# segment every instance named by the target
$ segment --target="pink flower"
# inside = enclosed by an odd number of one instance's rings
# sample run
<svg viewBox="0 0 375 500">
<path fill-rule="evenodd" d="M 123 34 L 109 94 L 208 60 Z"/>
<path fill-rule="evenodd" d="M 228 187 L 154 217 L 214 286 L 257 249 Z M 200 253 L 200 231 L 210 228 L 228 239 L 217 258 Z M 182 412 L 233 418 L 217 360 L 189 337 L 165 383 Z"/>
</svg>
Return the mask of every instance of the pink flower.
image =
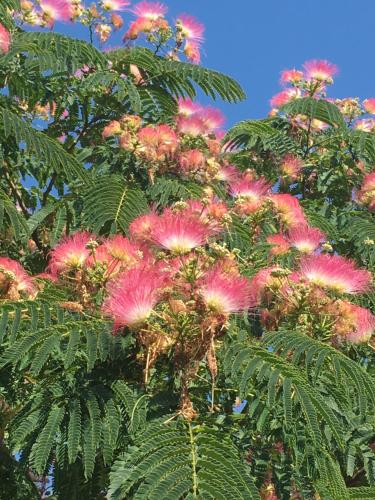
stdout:
<svg viewBox="0 0 375 500">
<path fill-rule="evenodd" d="M 375 98 L 370 98 L 363 101 L 363 106 L 366 112 L 371 114 L 375 114 Z"/>
<path fill-rule="evenodd" d="M 305 62 L 303 66 L 305 70 L 305 78 L 309 80 L 316 80 L 321 82 L 332 83 L 333 80 L 332 77 L 339 72 L 337 66 L 331 63 L 326 60 L 311 60 Z"/>
<path fill-rule="evenodd" d="M 231 192 L 232 196 L 237 197 L 249 198 L 254 201 L 259 201 L 269 192 L 271 185 L 266 179 L 262 178 L 255 180 L 249 180 L 243 177 L 243 179 L 230 183 Z"/>
<path fill-rule="evenodd" d="M 140 241 L 148 241 L 150 238 L 152 229 L 158 221 L 159 217 L 155 213 L 151 212 L 151 213 L 140 216 L 133 220 L 129 227 L 129 231 L 131 235 L 135 240 Z"/>
<path fill-rule="evenodd" d="M 221 167 L 217 175 L 216 174 L 216 179 L 221 181 L 233 183 L 239 179 L 240 173 L 238 169 L 233 165 L 227 165 L 229 166 L 225 166 Z"/>
<path fill-rule="evenodd" d="M 117 260 L 128 266 L 134 265 L 139 260 L 142 255 L 140 251 L 140 247 L 136 244 L 132 242 L 127 238 L 118 234 L 106 240 L 103 245 L 106 251 L 112 258 Z"/>
<path fill-rule="evenodd" d="M 132 10 L 133 13 L 141 18 L 144 18 L 152 20 L 156 20 L 160 17 L 164 17 L 168 10 L 166 6 L 159 2 L 154 2 L 142 1 L 134 6 Z"/>
<path fill-rule="evenodd" d="M 271 107 L 274 108 L 278 108 L 286 104 L 291 101 L 291 100 L 296 99 L 301 97 L 301 92 L 299 89 L 295 88 L 288 88 L 286 89 L 281 91 L 271 98 L 270 103 Z"/>
<path fill-rule="evenodd" d="M 284 235 L 280 234 L 274 234 L 267 237 L 267 243 L 271 245 L 272 247 L 270 251 L 271 255 L 282 255 L 288 252 L 290 248 L 290 245 L 288 239 L 286 239 Z"/>
<path fill-rule="evenodd" d="M 119 121 L 115 120 L 113 120 L 106 126 L 104 128 L 102 132 L 102 136 L 103 138 L 107 138 L 114 135 L 120 135 L 122 131 L 121 125 Z"/>
<path fill-rule="evenodd" d="M 212 233 L 209 227 L 205 224 L 197 217 L 191 216 L 190 218 L 187 214 L 181 213 L 174 213 L 167 209 L 159 218 L 155 225 L 151 229 L 151 240 L 156 244 L 176 254 L 183 254 L 188 252 L 195 248 L 205 244 Z"/>
<path fill-rule="evenodd" d="M 301 81 L 303 77 L 303 72 L 295 69 L 289 69 L 291 70 L 286 70 L 282 71 L 280 81 L 282 84 L 286 84 L 290 83 L 293 84 L 297 83 Z"/>
<path fill-rule="evenodd" d="M 314 252 L 325 239 L 325 234 L 318 229 L 307 226 L 301 226 L 297 226 L 289 230 L 288 237 L 291 246 L 295 248 L 302 253 L 308 254 Z"/>
<path fill-rule="evenodd" d="M 282 160 L 280 166 L 281 173 L 286 177 L 292 180 L 296 180 L 298 177 L 304 163 L 297 157 L 291 154 L 286 154 Z"/>
<path fill-rule="evenodd" d="M 57 246 L 51 250 L 50 256 L 49 271 L 55 275 L 61 273 L 63 273 L 80 268 L 84 265 L 86 260 L 89 256 L 90 252 L 86 245 L 92 240 L 95 240 L 95 236 L 87 232 L 76 232 L 76 233 L 61 240 Z"/>
<path fill-rule="evenodd" d="M 202 135 L 206 132 L 206 128 L 201 118 L 195 115 L 186 117 L 182 116 L 178 118 L 177 123 L 178 131 L 183 134 L 190 135 L 196 137 Z"/>
<path fill-rule="evenodd" d="M 226 274 L 222 273 L 217 267 L 208 272 L 201 282 L 200 292 L 207 307 L 217 313 L 226 315 L 232 313 L 248 309 L 252 305 L 251 298 L 251 291 L 250 282 L 247 278 L 239 276 Z"/>
<path fill-rule="evenodd" d="M 187 98 L 179 98 L 178 101 L 178 114 L 187 117 L 193 115 L 202 110 L 202 106 L 198 103 L 192 101 L 191 99 Z"/>
<path fill-rule="evenodd" d="M 367 309 L 354 304 L 348 303 L 353 320 L 352 323 L 351 328 L 345 336 L 343 340 L 353 344 L 358 344 L 368 342 L 372 336 L 374 332 L 375 328 L 375 316 Z"/>
<path fill-rule="evenodd" d="M 40 6 L 43 11 L 45 20 L 50 27 L 52 27 L 55 21 L 69 21 L 73 17 L 74 13 L 72 5 L 70 0 L 40 0 Z"/>
<path fill-rule="evenodd" d="M 289 194 L 272 194 L 270 197 L 273 203 L 282 223 L 289 227 L 292 227 L 300 225 L 307 225 L 307 223 L 301 206 L 297 198 Z"/>
<path fill-rule="evenodd" d="M 225 123 L 225 118 L 222 112 L 218 109 L 210 107 L 205 107 L 199 114 L 199 116 L 207 130 L 211 131 L 219 128 Z"/>
<path fill-rule="evenodd" d="M 109 288 L 109 296 L 104 303 L 103 307 L 103 311 L 114 319 L 115 329 L 124 326 L 128 326 L 134 328 L 141 326 L 150 316 L 159 299 L 159 293 L 161 288 L 165 283 L 166 277 L 157 270 L 150 267 L 146 266 L 133 268 L 121 274 L 113 283 Z"/>
<path fill-rule="evenodd" d="M 124 0 L 102 0 L 102 4 L 104 9 L 108 10 L 119 11 L 125 10 L 130 4 L 130 1 Z"/>
<path fill-rule="evenodd" d="M 36 294 L 36 289 L 30 276 L 26 272 L 20 263 L 12 259 L 5 257 L 0 257 L 0 296 L 13 300 L 18 300 L 22 295 L 31 296 Z"/>
<path fill-rule="evenodd" d="M 369 119 L 363 119 L 357 120 L 353 127 L 357 130 L 359 130 L 365 132 L 374 132 L 375 130 L 375 119 L 371 118 L 367 118 Z"/>
<path fill-rule="evenodd" d="M 371 211 L 375 210 L 375 172 L 371 172 L 373 173 L 368 174 L 364 177 L 362 185 L 357 195 L 358 202 L 362 204 L 367 206 Z"/>
<path fill-rule="evenodd" d="M 347 259 L 342 256 L 321 254 L 308 256 L 301 259 L 300 266 L 300 274 L 302 278 L 306 279 L 309 283 L 340 293 L 354 294 L 363 292 L 369 289 L 371 280 L 371 274 L 367 271 L 362 269 L 358 269 L 353 261 Z"/>
<path fill-rule="evenodd" d="M 193 149 L 191 150 L 185 151 L 180 154 L 178 159 L 180 168 L 183 173 L 194 172 L 204 168 L 206 161 L 205 155 L 201 151 L 197 149 Z"/>
<path fill-rule="evenodd" d="M 138 133 L 138 137 L 139 145 L 136 151 L 150 161 L 163 161 L 172 155 L 173 155 L 177 148 L 178 144 L 178 139 L 174 130 L 167 125 L 163 124 L 162 125 L 148 126 L 141 129 Z"/>
<path fill-rule="evenodd" d="M 200 64 L 201 60 L 200 48 L 198 44 L 191 42 L 187 40 L 184 47 L 184 53 L 186 57 L 191 63 L 196 64 Z"/>
<path fill-rule="evenodd" d="M 8 30 L 0 23 L 0 54 L 5 54 L 9 51 L 10 47 L 10 34 Z"/>
<path fill-rule="evenodd" d="M 204 25 L 196 20 L 195 18 L 186 14 L 182 14 L 178 16 L 176 23 L 177 29 L 179 29 L 182 35 L 186 39 L 191 42 L 195 42 L 195 44 L 199 43 L 203 41 Z"/>
</svg>

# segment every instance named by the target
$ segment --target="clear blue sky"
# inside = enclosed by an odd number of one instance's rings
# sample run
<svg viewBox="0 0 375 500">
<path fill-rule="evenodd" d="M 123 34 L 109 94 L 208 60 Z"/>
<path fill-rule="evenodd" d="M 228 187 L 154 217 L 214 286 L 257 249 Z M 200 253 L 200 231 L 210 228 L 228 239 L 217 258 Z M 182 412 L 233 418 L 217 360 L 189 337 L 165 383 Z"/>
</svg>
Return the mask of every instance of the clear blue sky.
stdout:
<svg viewBox="0 0 375 500">
<path fill-rule="evenodd" d="M 203 49 L 202 65 L 227 73 L 236 78 L 243 86 L 247 94 L 247 100 L 237 105 L 220 104 L 228 119 L 228 126 L 242 119 L 263 117 L 269 110 L 268 99 L 279 90 L 279 72 L 285 68 L 298 67 L 307 59 L 327 59 L 339 66 L 340 72 L 329 94 L 334 97 L 375 97 L 375 64 L 373 55 L 375 46 L 374 24 L 375 18 L 375 0 L 163 0 L 169 8 L 169 16 L 173 18 L 181 12 L 187 12 L 201 20 L 206 26 L 205 43 Z M 57 25 L 55 30 L 82 36 L 82 32 L 77 33 L 77 25 L 65 26 Z M 126 27 L 131 15 L 123 12 Z M 115 38 L 110 43 L 120 43 Z"/>
</svg>

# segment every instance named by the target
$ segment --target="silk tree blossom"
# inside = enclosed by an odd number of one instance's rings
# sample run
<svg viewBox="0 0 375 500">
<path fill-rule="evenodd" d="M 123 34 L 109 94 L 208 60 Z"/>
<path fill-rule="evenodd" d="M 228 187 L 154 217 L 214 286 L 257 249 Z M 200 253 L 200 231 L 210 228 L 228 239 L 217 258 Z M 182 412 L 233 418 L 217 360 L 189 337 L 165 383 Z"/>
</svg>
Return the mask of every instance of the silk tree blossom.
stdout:
<svg viewBox="0 0 375 500">
<path fill-rule="evenodd" d="M 183 254 L 188 252 L 195 248 L 205 244 L 213 233 L 213 231 L 197 217 L 190 217 L 183 213 L 176 213 L 166 210 L 158 219 L 156 223 L 151 229 L 151 239 L 155 244 L 172 252 L 178 254 Z"/>
<path fill-rule="evenodd" d="M 313 255 L 305 257 L 300 261 L 299 272 L 300 277 L 310 283 L 318 286 L 338 293 L 355 294 L 369 290 L 371 281 L 371 274 L 366 270 L 357 268 L 354 262 L 341 256 L 335 255 L 319 254 L 321 255 Z"/>
<path fill-rule="evenodd" d="M 332 333 L 339 343 L 346 342 L 353 344 L 359 344 L 368 342 L 374 333 L 375 325 L 375 317 L 368 309 L 364 308 L 345 300 L 338 300 L 328 304 L 324 311 L 330 318 L 333 322 Z"/>
<path fill-rule="evenodd" d="M 324 233 L 317 228 L 314 228 L 307 226 L 300 225 L 302 226 L 291 228 L 288 234 L 288 239 L 290 246 L 296 248 L 299 252 L 309 254 L 313 252 L 325 241 L 326 237 Z"/>
<path fill-rule="evenodd" d="M 183 38 L 184 38 L 190 42 L 192 42 L 196 45 L 203 41 L 203 34 L 205 29 L 204 25 L 191 16 L 186 14 L 182 14 L 177 17 L 176 26 L 180 32 Z"/>
<path fill-rule="evenodd" d="M 375 172 L 371 172 L 373 173 L 368 174 L 364 177 L 362 185 L 356 196 L 358 202 L 362 204 L 367 206 L 371 211 L 375 211 Z"/>
<path fill-rule="evenodd" d="M 125 0 L 102 0 L 102 5 L 105 10 L 120 11 L 126 10 L 126 9 L 130 4 L 132 2 Z"/>
<path fill-rule="evenodd" d="M 270 103 L 271 107 L 274 108 L 278 108 L 282 106 L 295 99 L 299 99 L 302 95 L 301 91 L 297 88 L 288 88 L 281 91 L 271 98 Z"/>
<path fill-rule="evenodd" d="M 43 16 L 48 26 L 52 27 L 55 21 L 70 21 L 74 14 L 72 3 L 68 0 L 40 0 L 40 6 L 43 12 Z"/>
<path fill-rule="evenodd" d="M 291 180 L 295 180 L 299 177 L 301 170 L 303 166 L 303 161 L 297 157 L 291 154 L 288 154 L 283 157 L 281 161 L 280 168 L 282 175 L 286 177 Z"/>
<path fill-rule="evenodd" d="M 354 128 L 361 131 L 371 133 L 371 132 L 375 132 L 375 119 L 371 118 L 369 118 L 365 119 L 357 120 L 354 125 Z"/>
<path fill-rule="evenodd" d="M 193 102 L 191 99 L 187 98 L 179 98 L 178 101 L 178 114 L 187 117 L 195 114 L 203 109 L 201 105 L 199 103 Z"/>
<path fill-rule="evenodd" d="M 225 123 L 225 118 L 223 114 L 219 109 L 210 107 L 205 107 L 199 115 L 207 131 L 213 131 L 221 127 Z"/>
<path fill-rule="evenodd" d="M 234 182 L 230 184 L 231 193 L 233 197 L 239 197 L 248 198 L 252 200 L 257 201 L 263 198 L 269 191 L 271 187 L 270 183 L 264 178 L 257 179 L 253 180 L 242 178 L 243 179 Z"/>
<path fill-rule="evenodd" d="M 375 114 L 375 98 L 364 99 L 363 104 L 364 109 L 367 113 L 374 114 Z"/>
<path fill-rule="evenodd" d="M 139 143 L 136 152 L 151 161 L 163 161 L 174 154 L 178 145 L 178 139 L 174 130 L 167 125 L 159 125 L 155 126 L 148 126 L 141 129 L 138 133 L 138 141 Z"/>
<path fill-rule="evenodd" d="M 135 328 L 142 326 L 150 316 L 160 297 L 160 289 L 166 284 L 165 277 L 159 270 L 148 266 L 143 267 L 136 267 L 122 273 L 109 288 L 109 295 L 103 306 L 103 311 L 114 319 L 114 326 L 115 330 L 124 326 Z"/>
<path fill-rule="evenodd" d="M 121 235 L 116 235 L 106 240 L 103 245 L 106 251 L 112 258 L 117 260 L 128 266 L 134 265 L 142 257 L 142 253 L 139 245 L 132 242 L 127 238 Z"/>
<path fill-rule="evenodd" d="M 193 42 L 187 41 L 186 42 L 184 48 L 184 53 L 187 59 L 194 64 L 200 64 L 201 60 L 201 56 L 200 49 L 199 45 Z"/>
<path fill-rule="evenodd" d="M 250 281 L 245 277 L 227 274 L 222 273 L 218 267 L 216 267 L 208 272 L 201 282 L 200 293 L 207 307 L 211 310 L 217 313 L 226 315 L 248 309 L 252 306 L 251 296 L 252 297 Z"/>
<path fill-rule="evenodd" d="M 201 118 L 195 115 L 191 115 L 186 117 L 182 116 L 177 119 L 177 126 L 179 133 L 189 135 L 193 137 L 197 137 L 205 134 L 206 128 Z"/>
<path fill-rule="evenodd" d="M 281 84 L 285 85 L 286 84 L 295 84 L 301 82 L 303 78 L 303 72 L 295 69 L 288 69 L 290 70 L 286 70 L 282 71 L 280 80 Z"/>
<path fill-rule="evenodd" d="M 375 329 L 375 316 L 367 309 L 354 304 L 349 303 L 349 310 L 353 318 L 352 327 L 346 334 L 344 338 L 347 342 L 354 344 L 359 344 L 367 342 L 371 339 Z"/>
<path fill-rule="evenodd" d="M 75 234 L 63 238 L 58 245 L 51 250 L 50 257 L 49 270 L 51 274 L 56 275 L 60 273 L 64 273 L 81 268 L 83 266 L 90 255 L 90 251 L 87 246 L 89 242 L 94 240 L 95 236 L 88 232 L 76 232 Z"/>
<path fill-rule="evenodd" d="M 0 55 L 5 54 L 9 51 L 10 47 L 11 39 L 9 31 L 0 23 Z"/>
<path fill-rule="evenodd" d="M 312 60 L 304 62 L 303 66 L 305 72 L 305 78 L 308 80 L 315 80 L 320 82 L 331 83 L 333 82 L 333 76 L 339 72 L 337 66 L 331 63 L 326 60 Z"/>
<path fill-rule="evenodd" d="M 149 241 L 151 237 L 151 233 L 152 229 L 159 220 L 158 214 L 152 212 L 147 214 L 140 216 L 133 220 L 129 227 L 129 231 L 131 236 L 137 241 L 144 242 Z"/>
<path fill-rule="evenodd" d="M 168 8 L 163 4 L 159 2 L 152 2 L 144 1 L 137 4 L 132 8 L 132 12 L 139 17 L 151 20 L 156 20 L 161 17 L 164 17 L 168 10 Z"/>
<path fill-rule="evenodd" d="M 26 272 L 20 263 L 7 257 L 0 257 L 0 296 L 3 298 L 7 298 L 13 300 L 17 300 L 22 296 L 33 297 L 36 293 L 36 289 L 30 276 Z"/>
<path fill-rule="evenodd" d="M 273 255 L 282 255 L 288 253 L 290 249 L 290 244 L 287 238 L 282 234 L 275 234 L 268 236 L 266 240 L 269 245 L 271 245 L 271 248 L 270 253 Z"/>
<path fill-rule="evenodd" d="M 297 198 L 289 194 L 272 194 L 270 198 L 280 219 L 281 222 L 289 228 L 296 226 L 301 225 L 301 224 L 307 226 L 307 222 L 302 208 Z"/>
</svg>

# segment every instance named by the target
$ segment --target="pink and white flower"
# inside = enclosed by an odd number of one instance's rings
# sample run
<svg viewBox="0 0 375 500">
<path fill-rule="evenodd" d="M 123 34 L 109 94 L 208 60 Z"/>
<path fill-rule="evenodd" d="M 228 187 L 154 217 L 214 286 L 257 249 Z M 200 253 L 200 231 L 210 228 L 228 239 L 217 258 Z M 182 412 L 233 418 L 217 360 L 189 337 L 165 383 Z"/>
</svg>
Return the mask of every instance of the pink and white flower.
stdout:
<svg viewBox="0 0 375 500">
<path fill-rule="evenodd" d="M 151 267 L 146 266 L 144 267 L 135 267 L 121 274 L 113 283 L 109 288 L 109 296 L 106 300 L 103 306 L 103 311 L 114 319 L 115 330 L 124 326 L 135 328 L 142 326 L 150 316 L 159 299 L 160 290 L 165 284 L 165 275 L 161 274 L 158 270 Z"/>
<path fill-rule="evenodd" d="M 36 292 L 36 289 L 30 276 L 26 272 L 20 263 L 7 257 L 0 257 L 0 295 L 3 297 L 16 300 L 21 296 L 34 296 Z"/>
<path fill-rule="evenodd" d="M 310 283 L 326 289 L 334 291 L 338 293 L 354 294 L 364 292 L 370 288 L 371 278 L 371 274 L 366 270 L 357 268 L 354 262 L 338 255 L 332 255 L 323 254 L 307 256 L 301 259 L 299 272 L 301 277 Z"/>
<path fill-rule="evenodd" d="M 338 73 L 338 69 L 337 66 L 331 63 L 326 60 L 311 60 L 305 62 L 303 66 L 305 71 L 305 78 L 309 80 L 314 80 L 327 83 L 332 83 L 334 75 Z"/>
<path fill-rule="evenodd" d="M 195 248 L 205 244 L 212 233 L 209 227 L 205 224 L 197 217 L 192 216 L 190 217 L 183 213 L 174 213 L 168 210 L 159 217 L 157 222 L 151 229 L 151 239 L 155 244 L 172 252 L 178 254 L 183 254 L 188 252 Z"/>
<path fill-rule="evenodd" d="M 303 78 L 303 72 L 295 69 L 288 69 L 290 70 L 286 70 L 282 71 L 280 80 L 281 84 L 295 84 L 300 82 Z"/>
<path fill-rule="evenodd" d="M 164 17 L 168 10 L 168 8 L 163 4 L 159 2 L 153 2 L 143 1 L 133 6 L 132 12 L 136 15 L 141 18 L 145 18 L 151 20 L 156 20 L 161 17 Z"/>
<path fill-rule="evenodd" d="M 226 315 L 248 309 L 252 305 L 251 298 L 251 290 L 250 281 L 245 277 L 222 273 L 217 267 L 208 272 L 201 282 L 200 293 L 207 307 L 217 313 Z"/>
<path fill-rule="evenodd" d="M 203 34 L 205 29 L 204 25 L 191 16 L 186 14 L 182 14 L 178 16 L 176 23 L 177 28 L 179 29 L 183 37 L 187 39 L 190 42 L 194 42 L 196 45 L 203 41 Z"/>
<path fill-rule="evenodd" d="M 69 21 L 73 17 L 74 13 L 72 3 L 68 0 L 40 0 L 40 6 L 43 12 L 43 15 L 48 26 L 52 27 L 55 21 Z"/>
<path fill-rule="evenodd" d="M 87 244 L 91 241 L 95 239 L 95 236 L 87 232 L 76 232 L 75 234 L 63 238 L 57 246 L 51 250 L 50 256 L 49 271 L 54 275 L 82 268 L 90 254 Z"/>
<path fill-rule="evenodd" d="M 325 241 L 325 234 L 317 228 L 306 226 L 298 226 L 300 227 L 295 227 L 289 230 L 288 237 L 289 242 L 291 246 L 295 248 L 302 253 L 309 254 L 313 252 L 319 247 L 321 243 Z"/>
</svg>

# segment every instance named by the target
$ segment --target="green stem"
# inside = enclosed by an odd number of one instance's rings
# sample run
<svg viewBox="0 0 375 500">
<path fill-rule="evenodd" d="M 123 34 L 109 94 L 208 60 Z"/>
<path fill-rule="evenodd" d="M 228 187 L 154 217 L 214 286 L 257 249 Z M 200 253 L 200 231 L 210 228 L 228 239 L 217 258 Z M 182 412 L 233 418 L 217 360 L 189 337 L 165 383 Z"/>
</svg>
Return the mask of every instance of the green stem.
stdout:
<svg viewBox="0 0 375 500">
<path fill-rule="evenodd" d="M 193 491 L 193 497 L 197 497 L 198 486 L 197 483 L 197 464 L 196 451 L 196 447 L 193 434 L 192 427 L 190 423 L 188 423 L 189 429 L 190 442 L 192 453 L 192 469 Z"/>
</svg>

